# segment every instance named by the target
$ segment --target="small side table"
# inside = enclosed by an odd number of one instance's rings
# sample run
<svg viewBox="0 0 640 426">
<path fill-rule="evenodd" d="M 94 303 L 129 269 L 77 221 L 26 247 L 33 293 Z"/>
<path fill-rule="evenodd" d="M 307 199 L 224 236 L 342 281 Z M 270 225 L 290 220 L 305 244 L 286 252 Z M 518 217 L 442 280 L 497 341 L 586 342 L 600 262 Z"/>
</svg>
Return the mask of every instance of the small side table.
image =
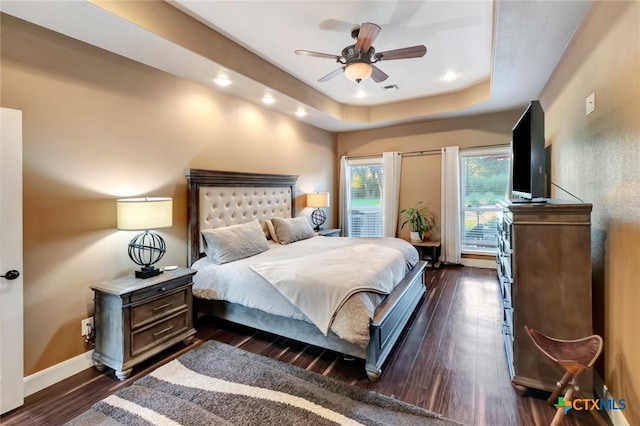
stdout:
<svg viewBox="0 0 640 426">
<path fill-rule="evenodd" d="M 179 268 L 148 279 L 135 278 L 133 275 L 90 286 L 95 294 L 94 300 L 95 350 L 93 356 L 94 366 L 101 372 L 105 366 L 113 368 L 118 379 L 125 380 L 131 373 L 133 366 L 180 342 L 190 345 L 196 332 L 193 327 L 192 310 L 192 278 L 196 271 L 188 268 Z"/>
<path fill-rule="evenodd" d="M 341 229 L 322 229 L 316 233 L 320 236 L 331 237 L 339 237 L 340 235 Z"/>
<path fill-rule="evenodd" d="M 411 241 L 410 243 L 418 250 L 420 254 L 420 258 L 428 261 L 428 266 L 435 269 L 439 268 L 441 263 L 439 259 L 441 250 L 441 241 L 429 241 L 415 242 Z"/>
</svg>

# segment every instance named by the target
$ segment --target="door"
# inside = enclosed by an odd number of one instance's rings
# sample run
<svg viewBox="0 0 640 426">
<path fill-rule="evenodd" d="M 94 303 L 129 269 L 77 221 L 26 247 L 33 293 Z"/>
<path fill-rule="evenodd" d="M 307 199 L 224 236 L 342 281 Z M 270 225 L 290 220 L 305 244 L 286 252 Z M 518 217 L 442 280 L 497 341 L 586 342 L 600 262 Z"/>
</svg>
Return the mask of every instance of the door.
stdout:
<svg viewBox="0 0 640 426">
<path fill-rule="evenodd" d="M 1 108 L 0 113 L 0 276 L 0 348 L 0 414 L 22 405 L 24 396 L 23 339 L 22 237 L 22 111 Z"/>
</svg>

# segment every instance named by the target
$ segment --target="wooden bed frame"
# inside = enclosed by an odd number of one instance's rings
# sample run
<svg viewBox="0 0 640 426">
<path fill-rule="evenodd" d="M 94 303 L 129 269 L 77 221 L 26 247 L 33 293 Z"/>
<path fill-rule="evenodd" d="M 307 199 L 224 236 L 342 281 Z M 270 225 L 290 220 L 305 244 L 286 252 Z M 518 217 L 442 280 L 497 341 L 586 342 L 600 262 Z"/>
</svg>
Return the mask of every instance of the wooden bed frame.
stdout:
<svg viewBox="0 0 640 426">
<path fill-rule="evenodd" d="M 341 339 L 331 331 L 326 337 L 312 324 L 304 321 L 281 317 L 229 302 L 194 298 L 195 312 L 213 315 L 240 324 L 366 360 L 366 374 L 372 382 L 378 381 L 382 373 L 382 367 L 422 298 L 425 291 L 424 278 L 425 262 L 420 261 L 403 279 L 376 309 L 373 319 L 370 324 L 370 341 L 366 349 Z M 274 193 L 282 194 L 286 199 L 277 200 L 272 204 L 278 204 L 278 210 L 260 208 L 260 212 L 253 211 L 251 218 L 240 215 L 228 215 L 226 224 L 247 222 L 257 216 L 261 219 L 268 219 L 272 210 L 276 216 L 287 217 L 295 217 L 295 187 L 298 176 L 231 172 L 194 169 L 186 169 L 185 173 L 188 183 L 188 264 L 190 265 L 204 255 L 201 249 L 201 230 L 216 226 L 202 216 L 211 216 L 211 212 L 206 212 L 203 208 L 209 193 L 237 188 L 244 190 L 246 196 L 247 188 L 268 189 Z"/>
</svg>

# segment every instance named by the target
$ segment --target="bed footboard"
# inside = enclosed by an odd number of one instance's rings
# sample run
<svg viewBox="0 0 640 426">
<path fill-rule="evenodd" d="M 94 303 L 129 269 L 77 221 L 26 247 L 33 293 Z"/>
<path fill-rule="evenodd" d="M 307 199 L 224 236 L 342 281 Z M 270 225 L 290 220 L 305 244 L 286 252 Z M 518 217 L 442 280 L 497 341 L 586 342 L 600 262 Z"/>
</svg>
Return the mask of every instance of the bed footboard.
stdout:
<svg viewBox="0 0 640 426">
<path fill-rule="evenodd" d="M 203 300 L 194 297 L 194 307 L 196 312 L 207 314 L 233 322 L 338 352 L 358 358 L 364 358 L 366 373 L 370 381 L 377 382 L 382 374 L 382 366 L 388 357 L 425 292 L 424 273 L 426 262 L 420 261 L 403 279 L 393 291 L 376 309 L 376 313 L 370 324 L 370 341 L 366 349 L 343 340 L 332 332 L 326 337 L 313 325 L 307 322 L 268 314 L 262 311 L 227 302 L 216 300 Z"/>
<path fill-rule="evenodd" d="M 361 359 L 366 358 L 366 352 L 364 348 L 339 338 L 335 333 L 331 332 L 325 337 L 316 326 L 309 322 L 272 315 L 259 310 L 220 300 L 203 300 L 194 297 L 194 305 L 196 312 L 202 313 L 256 329 L 264 331 L 301 342 L 328 349 Z"/>
<path fill-rule="evenodd" d="M 367 348 L 366 365 L 366 374 L 372 382 L 378 381 L 382 373 L 381 368 L 401 334 L 415 309 L 419 303 L 425 291 L 424 278 L 424 270 L 427 262 L 420 261 L 407 275 L 391 294 L 378 306 L 375 316 L 370 325 L 370 341 Z"/>
</svg>

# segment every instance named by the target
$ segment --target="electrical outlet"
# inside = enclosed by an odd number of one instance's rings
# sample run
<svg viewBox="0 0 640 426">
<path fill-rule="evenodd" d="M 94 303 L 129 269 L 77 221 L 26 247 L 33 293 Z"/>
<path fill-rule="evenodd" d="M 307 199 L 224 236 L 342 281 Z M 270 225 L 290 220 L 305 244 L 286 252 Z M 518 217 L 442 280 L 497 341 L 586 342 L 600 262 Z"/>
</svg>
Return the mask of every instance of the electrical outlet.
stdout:
<svg viewBox="0 0 640 426">
<path fill-rule="evenodd" d="M 89 317 L 81 321 L 81 336 L 87 336 L 87 335 L 93 328 L 93 317 Z"/>
</svg>

